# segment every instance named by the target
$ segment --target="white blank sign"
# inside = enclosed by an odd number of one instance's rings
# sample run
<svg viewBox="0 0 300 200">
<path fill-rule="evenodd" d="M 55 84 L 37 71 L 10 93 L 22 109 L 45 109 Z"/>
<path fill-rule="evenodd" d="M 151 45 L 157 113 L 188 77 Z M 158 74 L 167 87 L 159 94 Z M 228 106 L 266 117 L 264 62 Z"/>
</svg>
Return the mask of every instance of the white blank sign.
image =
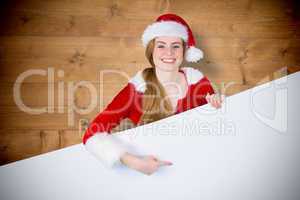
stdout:
<svg viewBox="0 0 300 200">
<path fill-rule="evenodd" d="M 300 200 L 300 145 L 299 116 L 300 107 L 299 98 L 300 72 L 285 77 L 265 84 L 227 98 L 222 109 L 216 110 L 207 105 L 149 124 L 119 133 L 115 136 L 124 143 L 132 153 L 143 155 L 152 154 L 162 159 L 172 161 L 174 165 L 161 168 L 158 172 L 150 176 L 145 175 L 122 166 L 118 166 L 112 169 L 107 169 L 97 160 L 85 150 L 83 143 L 9 164 L 0 167 L 0 200 L 19 200 L 23 199 L 38 200 L 46 199 L 57 200 L 128 199 L 132 200 L 149 199 L 193 199 L 264 200 L 268 199 L 295 200 Z"/>
</svg>

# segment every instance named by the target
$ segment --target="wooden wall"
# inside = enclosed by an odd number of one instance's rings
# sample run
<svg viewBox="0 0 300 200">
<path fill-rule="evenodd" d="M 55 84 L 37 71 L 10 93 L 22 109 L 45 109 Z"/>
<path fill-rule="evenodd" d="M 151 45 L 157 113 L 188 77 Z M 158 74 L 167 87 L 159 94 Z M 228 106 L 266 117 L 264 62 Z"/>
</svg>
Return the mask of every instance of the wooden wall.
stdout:
<svg viewBox="0 0 300 200">
<path fill-rule="evenodd" d="M 1 93 L 0 110 L 0 165 L 82 142 L 81 124 L 85 121 L 93 118 L 113 97 L 126 83 L 128 78 L 117 75 L 107 75 L 101 83 L 100 72 L 106 70 L 118 70 L 130 76 L 149 65 L 145 59 L 140 37 L 145 27 L 159 15 L 166 12 L 174 12 L 185 18 L 191 26 L 198 41 L 198 46 L 205 51 L 205 59 L 199 63 L 190 65 L 203 71 L 220 89 L 222 85 L 232 83 L 226 90 L 226 94 L 230 95 L 252 87 L 261 82 L 271 79 L 285 66 L 294 71 L 300 67 L 300 14 L 299 6 L 296 1 L 276 0 L 214 0 L 210 1 L 194 0 L 26 0 L 22 1 L 1 1 L 0 62 L 0 89 Z M 33 109 L 48 106 L 48 113 L 38 114 L 29 114 L 21 110 L 16 104 L 14 97 L 13 88 L 20 86 L 22 102 Z M 23 73 L 33 69 L 40 70 L 48 75 L 55 74 L 53 79 L 40 75 L 34 75 L 27 78 L 22 82 L 17 82 L 17 78 Z M 93 95 L 97 97 L 96 106 L 92 111 L 84 114 L 76 112 L 72 114 L 70 106 L 74 105 L 83 110 L 87 108 Z M 92 95 L 84 85 L 77 88 L 74 95 L 68 95 L 69 85 L 74 85 L 83 81 L 88 81 L 95 90 Z M 49 99 L 48 89 L 54 93 Z M 70 117 L 74 123 L 70 125 Z"/>
</svg>

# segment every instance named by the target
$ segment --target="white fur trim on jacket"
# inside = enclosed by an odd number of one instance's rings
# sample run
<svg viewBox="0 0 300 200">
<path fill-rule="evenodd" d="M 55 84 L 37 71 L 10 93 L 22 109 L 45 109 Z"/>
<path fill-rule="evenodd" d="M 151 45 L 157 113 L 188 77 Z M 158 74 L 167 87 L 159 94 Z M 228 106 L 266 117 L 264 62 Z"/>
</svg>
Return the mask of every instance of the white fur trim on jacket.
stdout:
<svg viewBox="0 0 300 200">
<path fill-rule="evenodd" d="M 129 84 L 130 83 L 134 85 L 136 90 L 140 92 L 144 93 L 146 89 L 146 83 L 143 77 L 142 72 L 143 71 L 139 71 L 138 73 L 137 71 L 137 74 L 129 80 Z"/>
<path fill-rule="evenodd" d="M 181 38 L 186 42 L 188 38 L 188 32 L 185 26 L 177 22 L 167 21 L 162 21 L 160 22 L 156 22 L 148 26 L 145 30 L 142 36 L 142 42 L 144 47 L 146 47 L 151 40 L 157 37 L 162 36 L 176 36 Z"/>
<path fill-rule="evenodd" d="M 201 71 L 198 70 L 190 67 L 185 67 L 181 68 L 184 72 L 186 76 L 188 84 L 189 85 L 195 84 L 201 80 L 204 76 Z"/>
<path fill-rule="evenodd" d="M 196 83 L 201 80 L 204 76 L 199 70 L 189 67 L 184 67 L 182 68 L 181 68 L 184 72 L 187 79 L 188 85 L 191 85 Z M 129 83 L 133 84 L 136 90 L 140 92 L 144 93 L 146 89 L 146 83 L 143 77 L 142 72 L 143 71 L 139 71 L 134 77 L 129 80 Z"/>
<path fill-rule="evenodd" d="M 111 134 L 103 133 L 96 133 L 96 134 L 89 138 L 86 143 L 85 146 L 88 152 L 89 152 L 93 155 L 99 160 L 107 167 L 110 168 L 117 164 L 121 164 L 120 159 L 121 157 L 126 151 L 122 144 Z"/>
</svg>

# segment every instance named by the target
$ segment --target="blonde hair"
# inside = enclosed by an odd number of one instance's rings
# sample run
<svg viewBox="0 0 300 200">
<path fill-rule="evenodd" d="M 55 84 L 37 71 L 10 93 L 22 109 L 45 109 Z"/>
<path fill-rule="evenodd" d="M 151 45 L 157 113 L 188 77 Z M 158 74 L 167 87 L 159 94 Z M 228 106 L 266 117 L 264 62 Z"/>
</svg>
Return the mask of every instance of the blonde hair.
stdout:
<svg viewBox="0 0 300 200">
<path fill-rule="evenodd" d="M 158 79 L 155 72 L 155 65 L 153 59 L 153 52 L 155 45 L 155 39 L 152 39 L 148 44 L 146 49 L 145 54 L 148 60 L 152 67 L 144 70 L 142 74 L 144 79 L 146 83 L 146 89 L 143 96 L 143 101 L 142 106 L 143 110 L 143 114 L 141 118 L 141 123 L 144 124 L 156 121 L 169 116 L 173 114 L 173 109 L 170 101 L 167 97 L 166 91 Z M 185 52 L 185 44 L 182 40 L 183 44 L 183 56 Z"/>
</svg>

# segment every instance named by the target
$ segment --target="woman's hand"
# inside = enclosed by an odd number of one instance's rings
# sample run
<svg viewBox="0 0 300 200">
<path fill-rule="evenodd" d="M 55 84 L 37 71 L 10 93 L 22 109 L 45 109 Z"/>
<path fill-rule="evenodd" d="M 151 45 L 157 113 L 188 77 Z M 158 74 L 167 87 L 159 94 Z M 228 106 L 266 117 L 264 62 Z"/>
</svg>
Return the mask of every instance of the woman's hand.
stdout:
<svg viewBox="0 0 300 200">
<path fill-rule="evenodd" d="M 173 165 L 172 164 L 172 163 L 168 161 L 163 161 L 158 159 L 154 156 L 151 155 L 149 156 L 138 157 L 128 153 L 125 153 L 121 158 L 121 162 L 130 168 L 134 169 L 143 173 L 147 175 L 150 175 L 157 171 L 160 167 Z"/>
<path fill-rule="evenodd" d="M 207 94 L 205 98 L 206 98 L 206 100 L 209 104 L 215 108 L 220 108 L 225 97 L 224 95 L 215 94 L 209 95 L 211 94 Z"/>
</svg>

